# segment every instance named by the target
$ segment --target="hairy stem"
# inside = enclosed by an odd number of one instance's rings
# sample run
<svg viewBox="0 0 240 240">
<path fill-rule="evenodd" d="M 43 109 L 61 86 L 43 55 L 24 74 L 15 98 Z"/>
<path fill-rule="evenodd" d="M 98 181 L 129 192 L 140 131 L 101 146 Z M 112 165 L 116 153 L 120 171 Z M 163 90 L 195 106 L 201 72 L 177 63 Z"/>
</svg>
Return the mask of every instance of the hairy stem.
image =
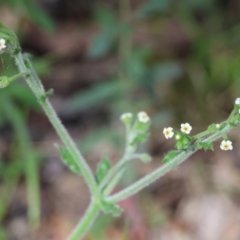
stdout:
<svg viewBox="0 0 240 240">
<path fill-rule="evenodd" d="M 151 173 L 139 180 L 130 186 L 126 188 L 118 193 L 117 193 L 112 196 L 106 198 L 106 200 L 113 203 L 118 202 L 127 198 L 135 194 L 143 189 L 167 173 L 175 168 L 184 161 L 197 151 L 198 150 L 189 150 L 188 152 L 184 151 L 182 152 L 177 156 L 169 162 L 165 164 Z M 227 125 L 224 129 L 213 134 L 207 138 L 202 141 L 205 142 L 212 142 L 216 140 L 222 136 L 222 133 L 224 133 L 228 132 L 231 128 L 231 127 Z"/>
<path fill-rule="evenodd" d="M 86 161 L 82 155 L 77 148 L 71 137 L 69 135 L 65 128 L 62 124 L 53 108 L 47 98 L 42 99 L 46 94 L 40 80 L 39 80 L 35 71 L 28 61 L 28 63 L 24 62 L 24 58 L 22 54 L 18 53 L 17 55 L 14 55 L 17 67 L 21 73 L 29 72 L 29 74 L 25 77 L 28 84 L 31 89 L 35 95 L 40 104 L 60 137 L 67 148 L 72 155 L 76 162 L 79 166 L 81 170 L 82 174 L 90 189 L 92 196 L 98 196 L 98 187 L 93 175 Z"/>
<path fill-rule="evenodd" d="M 97 202 L 93 200 L 92 201 L 81 219 L 80 220 L 78 224 L 75 228 L 72 233 L 67 239 L 68 240 L 81 240 L 82 238 L 89 229 L 93 223 L 99 213 L 99 207 Z"/>
</svg>

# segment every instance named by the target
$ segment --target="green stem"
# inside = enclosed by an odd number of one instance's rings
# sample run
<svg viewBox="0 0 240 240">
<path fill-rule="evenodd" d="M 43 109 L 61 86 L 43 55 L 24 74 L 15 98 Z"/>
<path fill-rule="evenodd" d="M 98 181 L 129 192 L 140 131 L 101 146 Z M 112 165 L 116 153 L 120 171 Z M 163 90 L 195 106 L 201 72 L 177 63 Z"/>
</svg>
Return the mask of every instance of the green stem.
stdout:
<svg viewBox="0 0 240 240">
<path fill-rule="evenodd" d="M 230 123 L 232 119 L 233 119 L 235 115 L 238 111 L 238 108 L 235 106 L 230 115 L 228 118 L 227 122 Z"/>
<path fill-rule="evenodd" d="M 208 130 L 205 131 L 195 135 L 194 137 L 193 135 L 193 139 L 197 139 L 205 136 L 209 134 L 210 134 Z"/>
<path fill-rule="evenodd" d="M 9 78 L 9 83 L 10 83 L 19 78 L 20 77 L 24 76 L 29 73 L 26 72 L 24 73 L 19 73 Z"/>
<path fill-rule="evenodd" d="M 72 155 L 76 162 L 79 166 L 81 170 L 83 176 L 88 185 L 93 196 L 98 197 L 99 194 L 98 187 L 92 172 L 89 167 L 84 158 L 69 135 L 65 128 L 62 124 L 55 111 L 48 100 L 43 98 L 46 94 L 42 85 L 34 70 L 30 64 L 26 66 L 24 62 L 24 58 L 22 54 L 18 53 L 17 55 L 14 55 L 15 60 L 18 68 L 21 73 L 29 72 L 29 73 L 26 77 L 26 81 L 36 97 L 58 134 L 69 151 Z M 29 71 L 30 67 L 30 73 Z"/>
<path fill-rule="evenodd" d="M 81 219 L 80 219 L 79 223 L 75 228 L 72 233 L 67 239 L 68 240 L 81 240 L 82 238 L 91 226 L 99 213 L 99 207 L 97 202 L 93 200 L 92 201 Z"/>
<path fill-rule="evenodd" d="M 28 217 L 33 227 L 38 227 L 40 220 L 40 193 L 39 180 L 38 165 L 35 152 L 33 152 L 30 140 L 28 136 L 27 130 L 21 113 L 18 108 L 14 105 L 8 96 L 5 94 L 1 96 L 2 107 L 4 110 L 6 115 L 12 123 L 15 130 L 17 136 L 17 140 L 21 150 L 22 157 L 24 157 L 26 161 L 25 164 L 25 169 L 27 188 L 28 210 Z"/>
<path fill-rule="evenodd" d="M 106 198 L 106 200 L 112 203 L 118 202 L 131 196 L 135 194 L 149 185 L 170 171 L 183 162 L 194 153 L 198 150 L 191 150 L 187 152 L 182 152 L 177 156 L 169 162 L 165 164 L 151 173 L 136 182 L 118 193 L 117 193 L 112 196 Z M 213 134 L 207 138 L 202 141 L 204 142 L 211 142 L 221 137 L 222 132 L 227 132 L 233 127 L 227 126 L 220 132 L 217 132 Z"/>
<path fill-rule="evenodd" d="M 125 171 L 125 168 L 128 162 L 134 159 L 140 158 L 141 156 L 141 154 L 137 154 L 127 153 L 121 160 L 117 162 L 114 166 L 109 172 L 100 185 L 100 189 L 106 188 L 104 190 L 104 196 L 107 196 L 114 188 L 120 180 Z M 107 188 L 106 186 L 107 184 Z"/>
<path fill-rule="evenodd" d="M 135 157 L 135 154 L 133 158 L 131 155 L 135 152 L 135 148 L 130 146 L 130 142 L 131 142 L 133 137 L 132 134 L 131 127 L 128 123 L 126 126 L 126 137 L 125 150 L 123 156 L 113 167 L 108 173 L 103 180 L 100 185 L 100 190 L 103 190 L 104 188 L 104 196 L 108 195 L 110 193 L 120 180 L 122 176 L 125 171 L 126 163 L 130 160 Z M 112 178 L 112 182 L 110 182 L 111 180 Z"/>
</svg>

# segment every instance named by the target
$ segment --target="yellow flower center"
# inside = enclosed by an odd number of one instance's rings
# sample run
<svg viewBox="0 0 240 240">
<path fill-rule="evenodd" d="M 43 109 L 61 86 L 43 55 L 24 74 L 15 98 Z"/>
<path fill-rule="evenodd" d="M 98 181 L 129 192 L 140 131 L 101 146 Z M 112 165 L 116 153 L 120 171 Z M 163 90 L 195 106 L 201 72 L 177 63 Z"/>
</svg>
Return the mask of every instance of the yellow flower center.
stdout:
<svg viewBox="0 0 240 240">
<path fill-rule="evenodd" d="M 222 147 L 227 150 L 228 148 L 229 150 L 229 146 L 226 144 Z"/>
<path fill-rule="evenodd" d="M 184 129 L 186 131 L 188 131 L 188 127 L 185 126 Z"/>
</svg>

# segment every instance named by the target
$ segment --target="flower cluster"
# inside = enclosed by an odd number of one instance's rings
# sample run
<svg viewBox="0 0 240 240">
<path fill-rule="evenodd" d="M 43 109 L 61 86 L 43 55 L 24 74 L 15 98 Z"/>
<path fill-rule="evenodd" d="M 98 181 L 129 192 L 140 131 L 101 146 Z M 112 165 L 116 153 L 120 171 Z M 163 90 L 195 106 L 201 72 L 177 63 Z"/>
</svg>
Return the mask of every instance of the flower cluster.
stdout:
<svg viewBox="0 0 240 240">
<path fill-rule="evenodd" d="M 6 42 L 4 39 L 0 39 L 0 51 L 4 49 L 5 47 L 6 49 L 6 44 L 5 46 Z"/>
<path fill-rule="evenodd" d="M 164 128 L 163 133 L 167 139 L 172 138 L 174 135 L 175 134 L 172 127 L 166 127 L 168 128 Z M 187 134 L 189 134 L 191 132 L 192 128 L 192 127 L 189 123 L 185 123 L 180 125 L 181 127 L 181 132 Z"/>
<path fill-rule="evenodd" d="M 181 131 L 182 133 L 177 133 L 175 137 L 175 138 L 177 142 L 177 147 L 180 146 L 179 148 L 186 147 L 186 145 L 187 144 L 191 142 L 194 138 L 189 137 L 191 136 L 186 136 L 191 133 L 192 127 L 189 123 L 183 123 L 179 126 L 181 127 Z M 228 151 L 226 150 L 231 150 L 233 149 L 232 142 L 229 140 L 223 140 L 220 145 L 220 148 L 223 150 Z M 168 127 L 163 129 L 163 133 L 166 139 L 168 139 L 172 138 L 175 134 L 174 130 L 172 127 Z M 210 143 L 199 143 L 198 146 L 203 146 L 204 149 L 207 150 L 204 148 L 209 147 L 206 149 L 212 149 L 212 145 L 208 147 L 208 144 Z M 218 129 L 220 128 L 220 124 L 215 124 L 215 128 Z M 240 106 L 240 98 L 239 97 L 236 101 L 236 105 L 237 104 L 239 103 Z M 185 141 L 186 144 L 183 143 L 183 144 L 179 141 Z M 182 135 L 183 134 L 183 137 Z"/>
<path fill-rule="evenodd" d="M 146 112 L 142 111 L 137 114 L 137 119 L 139 123 L 141 123 L 145 124 L 150 122 L 150 118 L 147 114 Z M 120 118 L 121 120 L 122 121 L 126 123 L 131 123 L 132 117 L 133 119 L 133 114 L 131 113 L 125 113 L 123 114 L 122 114 Z"/>
</svg>

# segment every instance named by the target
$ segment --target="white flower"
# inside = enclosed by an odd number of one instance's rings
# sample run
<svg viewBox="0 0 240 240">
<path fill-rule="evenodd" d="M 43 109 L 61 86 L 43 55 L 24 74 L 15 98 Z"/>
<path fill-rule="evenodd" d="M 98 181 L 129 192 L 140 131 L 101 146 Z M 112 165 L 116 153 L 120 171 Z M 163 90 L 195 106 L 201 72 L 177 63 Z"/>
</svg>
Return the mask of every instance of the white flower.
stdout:
<svg viewBox="0 0 240 240">
<path fill-rule="evenodd" d="M 189 134 L 191 132 L 192 128 L 190 124 L 188 123 L 184 123 L 186 124 L 181 124 L 181 131 L 184 133 Z"/>
<path fill-rule="evenodd" d="M 133 114 L 131 113 L 126 113 L 122 114 L 120 118 L 122 121 L 129 120 L 133 117 Z"/>
<path fill-rule="evenodd" d="M 138 118 L 139 122 L 146 123 L 150 121 L 150 118 L 149 117 L 146 113 L 142 111 L 143 112 L 139 112 L 138 114 Z"/>
<path fill-rule="evenodd" d="M 223 140 L 221 143 L 220 148 L 223 150 L 227 151 L 228 150 L 232 150 L 233 149 L 232 142 L 228 140 L 227 141 Z"/>
<path fill-rule="evenodd" d="M 166 139 L 172 138 L 174 135 L 173 128 L 171 127 L 167 127 L 169 128 L 164 128 L 163 133 L 164 134 Z"/>
<path fill-rule="evenodd" d="M 235 101 L 236 106 L 237 105 L 240 105 L 240 98 L 237 98 Z"/>
<path fill-rule="evenodd" d="M 5 42 L 6 43 L 4 39 L 0 39 L 0 50 L 4 49 L 5 48 L 6 48 Z"/>
</svg>

